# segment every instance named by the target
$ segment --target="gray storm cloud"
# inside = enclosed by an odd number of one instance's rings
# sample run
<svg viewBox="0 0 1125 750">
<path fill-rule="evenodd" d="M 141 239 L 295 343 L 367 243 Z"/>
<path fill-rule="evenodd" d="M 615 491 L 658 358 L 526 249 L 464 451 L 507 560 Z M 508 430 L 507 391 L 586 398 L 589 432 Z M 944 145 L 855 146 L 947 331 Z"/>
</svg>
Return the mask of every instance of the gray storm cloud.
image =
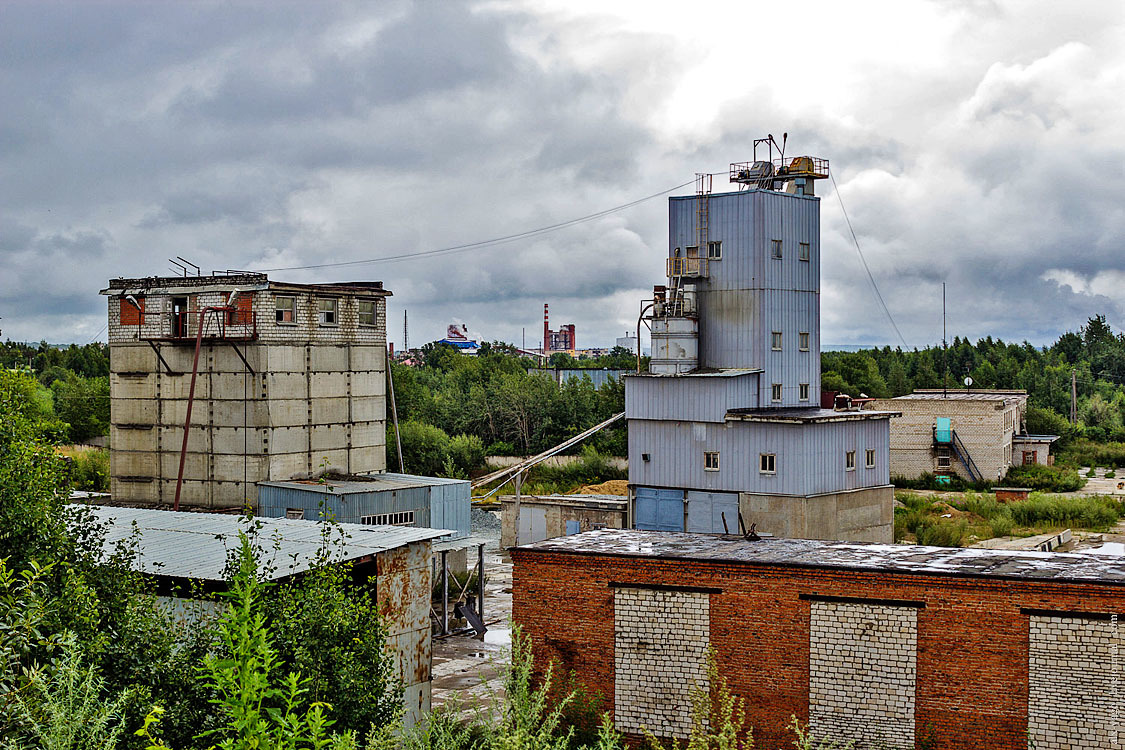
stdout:
<svg viewBox="0 0 1125 750">
<path fill-rule="evenodd" d="M 90 340 L 106 322 L 98 290 L 110 276 L 169 274 L 166 257 L 182 255 L 209 269 L 290 267 L 366 259 L 452 246 L 578 218 L 690 180 L 694 172 L 749 158 L 752 137 L 788 128 L 795 148 L 827 157 L 872 271 L 908 345 L 924 345 L 940 339 L 940 283 L 949 283 L 951 332 L 1045 343 L 1099 311 L 1125 326 L 1124 161 L 1118 133 L 1124 112 L 1121 13 L 1112 3 L 1084 5 L 1085 22 L 986 2 L 941 5 L 955 30 L 941 66 L 858 65 L 860 84 L 831 107 L 775 85 L 778 62 L 765 60 L 721 72 L 723 99 L 702 113 L 688 136 L 665 127 L 659 114 L 672 107 L 697 54 L 689 40 L 591 16 L 581 20 L 583 34 L 601 31 L 614 51 L 592 63 L 569 47 L 576 23 L 534 3 L 400 3 L 366 7 L 350 4 L 62 4 L 12 3 L 0 8 L 0 306 L 5 337 L 66 342 Z M 523 329 L 538 331 L 543 301 L 551 303 L 553 323 L 577 323 L 581 345 L 609 344 L 634 324 L 638 300 L 661 277 L 667 206 L 658 198 L 622 212 L 517 242 L 427 259 L 274 273 L 297 282 L 374 277 L 392 289 L 390 338 L 400 343 L 402 309 L 410 310 L 412 344 L 438 338 L 455 318 L 489 338 L 519 342 Z M 822 185 L 824 341 L 898 344 L 869 287 L 831 185 Z M 810 83 L 830 61 L 817 61 L 807 70 Z"/>
</svg>

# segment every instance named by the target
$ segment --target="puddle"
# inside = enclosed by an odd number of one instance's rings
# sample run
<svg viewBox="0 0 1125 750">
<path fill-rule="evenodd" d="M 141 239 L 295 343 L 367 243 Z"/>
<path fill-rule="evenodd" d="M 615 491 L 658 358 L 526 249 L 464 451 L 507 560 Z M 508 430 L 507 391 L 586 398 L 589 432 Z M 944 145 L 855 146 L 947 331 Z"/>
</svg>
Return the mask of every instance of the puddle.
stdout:
<svg viewBox="0 0 1125 750">
<path fill-rule="evenodd" d="M 511 634 L 510 629 L 494 626 L 488 629 L 484 636 L 484 642 L 495 645 L 508 646 L 511 644 Z"/>
</svg>

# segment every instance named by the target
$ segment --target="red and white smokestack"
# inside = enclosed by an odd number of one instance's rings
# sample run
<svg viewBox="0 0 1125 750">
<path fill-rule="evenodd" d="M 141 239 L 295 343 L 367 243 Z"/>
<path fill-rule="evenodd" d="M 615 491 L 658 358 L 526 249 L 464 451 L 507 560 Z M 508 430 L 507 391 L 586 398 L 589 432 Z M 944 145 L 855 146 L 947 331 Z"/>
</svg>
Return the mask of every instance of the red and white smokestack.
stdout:
<svg viewBox="0 0 1125 750">
<path fill-rule="evenodd" d="M 544 303 L 544 314 L 543 337 L 542 349 L 544 354 L 548 353 L 550 350 L 550 335 L 549 326 L 548 303 Z"/>
</svg>

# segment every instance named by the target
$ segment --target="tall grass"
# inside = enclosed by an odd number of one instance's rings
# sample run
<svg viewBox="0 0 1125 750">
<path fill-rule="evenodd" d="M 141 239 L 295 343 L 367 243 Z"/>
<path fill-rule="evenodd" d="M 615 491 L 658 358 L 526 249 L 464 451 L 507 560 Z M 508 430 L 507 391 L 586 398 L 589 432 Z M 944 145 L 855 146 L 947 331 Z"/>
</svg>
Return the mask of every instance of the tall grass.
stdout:
<svg viewBox="0 0 1125 750">
<path fill-rule="evenodd" d="M 1088 529 L 1105 529 L 1116 523 L 1125 512 L 1121 503 L 1107 496 L 1072 497 L 1034 493 L 1026 500 L 1009 504 L 1007 508 L 1014 523 L 1019 526 L 1074 527 Z"/>
</svg>

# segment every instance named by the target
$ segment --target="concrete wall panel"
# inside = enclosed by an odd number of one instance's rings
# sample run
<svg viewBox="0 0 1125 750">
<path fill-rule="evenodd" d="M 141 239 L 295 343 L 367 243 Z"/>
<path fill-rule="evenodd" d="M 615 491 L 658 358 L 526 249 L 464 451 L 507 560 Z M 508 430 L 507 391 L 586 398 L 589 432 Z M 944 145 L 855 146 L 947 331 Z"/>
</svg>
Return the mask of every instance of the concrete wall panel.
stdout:
<svg viewBox="0 0 1125 750">
<path fill-rule="evenodd" d="M 311 398 L 348 396 L 348 379 L 346 374 L 342 372 L 325 372 L 316 374 L 310 381 L 309 387 Z"/>
<path fill-rule="evenodd" d="M 349 398 L 320 398 L 311 400 L 312 412 L 312 423 L 317 424 L 336 424 L 349 422 Z"/>
</svg>

